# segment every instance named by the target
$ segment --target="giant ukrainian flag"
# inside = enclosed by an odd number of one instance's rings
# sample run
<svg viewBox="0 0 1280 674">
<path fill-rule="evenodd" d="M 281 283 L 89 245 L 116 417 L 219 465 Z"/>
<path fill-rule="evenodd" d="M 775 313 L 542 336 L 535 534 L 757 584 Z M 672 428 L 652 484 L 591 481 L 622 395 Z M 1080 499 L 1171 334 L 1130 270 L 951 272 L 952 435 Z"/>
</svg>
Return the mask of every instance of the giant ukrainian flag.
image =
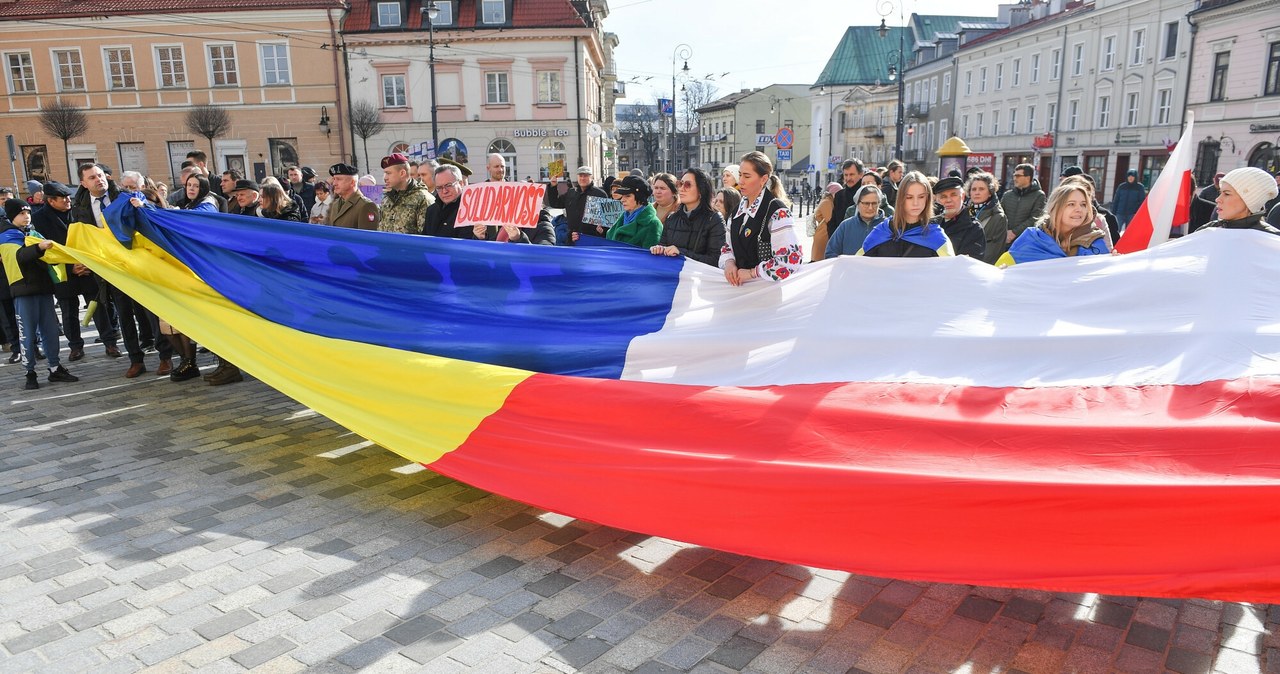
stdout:
<svg viewBox="0 0 1280 674">
<path fill-rule="evenodd" d="M 1280 278 L 1280 237 L 1220 229 L 1129 256 L 1052 260 L 1002 271 L 963 257 L 934 260 L 842 258 L 813 265 L 787 281 L 731 288 L 716 269 L 639 250 L 554 248 L 416 237 L 222 215 L 133 210 L 122 198 L 107 211 L 114 227 L 139 231 L 128 249 L 106 230 L 77 224 L 66 250 L 178 327 L 259 378 L 369 440 L 449 476 L 536 506 L 622 528 L 781 561 L 905 579 L 1135 595 L 1191 596 L 1260 602 L 1280 602 L 1280 298 L 1261 279 Z"/>
</svg>

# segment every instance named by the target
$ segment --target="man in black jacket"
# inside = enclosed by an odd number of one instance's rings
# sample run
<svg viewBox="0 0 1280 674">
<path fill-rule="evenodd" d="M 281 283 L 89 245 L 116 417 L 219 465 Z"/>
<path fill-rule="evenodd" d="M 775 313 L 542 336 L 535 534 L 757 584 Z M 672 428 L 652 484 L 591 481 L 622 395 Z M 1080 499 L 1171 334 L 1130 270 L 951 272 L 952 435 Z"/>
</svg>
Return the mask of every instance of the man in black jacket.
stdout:
<svg viewBox="0 0 1280 674">
<path fill-rule="evenodd" d="M 81 335 L 79 310 L 81 298 L 87 303 L 97 299 L 99 294 L 98 283 L 95 276 L 82 264 L 66 265 L 66 281 L 56 284 L 54 290 L 61 315 L 62 329 L 70 350 L 69 360 L 74 362 L 84 358 L 84 341 Z M 52 181 L 42 185 L 46 203 L 32 213 L 31 226 L 45 238 L 63 245 L 67 243 L 68 228 L 71 223 L 71 199 L 73 192 L 64 184 Z M 106 307 L 99 306 L 93 316 L 100 337 L 107 348 L 118 350 L 116 344 L 117 338 L 107 315 Z"/>
<path fill-rule="evenodd" d="M 593 184 L 593 170 L 588 166 L 580 166 L 577 171 L 577 184 L 570 187 L 563 195 L 558 191 L 559 176 L 553 177 L 547 189 L 547 204 L 554 208 L 564 208 L 572 239 L 575 243 L 582 234 L 600 237 L 604 236 L 603 228 L 583 224 L 582 220 L 589 197 L 609 198 L 609 195 Z"/>
<path fill-rule="evenodd" d="M 943 214 L 936 219 L 951 242 L 956 255 L 967 255 L 981 261 L 984 259 L 986 241 L 983 229 L 972 217 L 964 201 L 963 184 L 960 178 L 949 176 L 938 181 L 933 190 L 936 199 L 943 209 Z"/>
<path fill-rule="evenodd" d="M 859 159 L 849 159 L 842 163 L 842 179 L 844 187 L 833 198 L 833 206 L 830 218 L 827 223 L 828 237 L 832 236 L 839 224 L 847 218 L 847 211 L 856 205 L 856 195 L 862 184 L 862 178 L 864 171 L 864 164 Z"/>
<path fill-rule="evenodd" d="M 468 238 L 471 232 L 466 228 L 454 228 L 462 191 L 466 183 L 462 171 L 455 166 L 443 164 L 434 170 L 433 182 L 436 187 L 436 199 L 426 210 L 420 234 L 448 238 Z"/>
</svg>

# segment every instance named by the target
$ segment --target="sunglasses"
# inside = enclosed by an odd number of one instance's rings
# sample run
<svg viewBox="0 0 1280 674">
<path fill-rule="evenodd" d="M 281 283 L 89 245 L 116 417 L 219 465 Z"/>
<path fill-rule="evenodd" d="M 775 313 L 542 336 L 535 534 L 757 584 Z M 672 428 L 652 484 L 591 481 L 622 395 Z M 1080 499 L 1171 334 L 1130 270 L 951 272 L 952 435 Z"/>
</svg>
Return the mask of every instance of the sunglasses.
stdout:
<svg viewBox="0 0 1280 674">
<path fill-rule="evenodd" d="M 678 183 L 679 188 L 684 188 L 691 189 L 695 188 L 695 183 L 691 181 L 682 181 Z"/>
</svg>

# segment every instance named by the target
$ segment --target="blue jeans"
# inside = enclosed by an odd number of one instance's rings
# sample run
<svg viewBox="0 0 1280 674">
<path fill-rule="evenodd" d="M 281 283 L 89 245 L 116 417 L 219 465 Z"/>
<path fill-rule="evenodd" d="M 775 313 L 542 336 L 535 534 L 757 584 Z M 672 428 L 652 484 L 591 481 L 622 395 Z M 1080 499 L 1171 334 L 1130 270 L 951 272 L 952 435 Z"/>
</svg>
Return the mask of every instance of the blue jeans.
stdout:
<svg viewBox="0 0 1280 674">
<path fill-rule="evenodd" d="M 54 307 L 54 295 L 49 295 L 15 296 L 14 301 L 23 337 L 24 363 L 28 372 L 36 372 L 36 338 L 38 333 L 51 370 L 59 367 L 59 322 Z"/>
</svg>

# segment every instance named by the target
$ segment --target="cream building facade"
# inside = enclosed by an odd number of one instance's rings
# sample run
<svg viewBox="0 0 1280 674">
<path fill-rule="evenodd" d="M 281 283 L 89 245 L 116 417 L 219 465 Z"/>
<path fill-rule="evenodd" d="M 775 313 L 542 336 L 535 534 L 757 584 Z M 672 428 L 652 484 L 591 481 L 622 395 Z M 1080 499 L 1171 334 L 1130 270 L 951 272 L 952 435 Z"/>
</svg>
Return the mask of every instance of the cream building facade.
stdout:
<svg viewBox="0 0 1280 674">
<path fill-rule="evenodd" d="M 210 154 L 211 169 L 236 168 L 251 176 L 281 175 L 287 164 L 311 164 L 319 173 L 348 154 L 351 145 L 342 125 L 341 57 L 334 48 L 343 4 L 337 0 L 229 0 L 218 4 L 216 10 L 181 0 L 155 0 L 139 11 L 136 4 L 109 0 L 96 4 L 35 0 L 0 0 L 0 59 L 4 64 L 6 97 L 0 104 L 0 125 L 18 146 L 17 181 L 53 179 L 75 183 L 74 166 L 86 162 L 106 163 L 116 174 L 133 169 L 161 181 L 172 182 L 187 152 L 196 148 Z M 65 154 L 62 141 L 41 127 L 41 110 L 57 100 L 84 109 L 88 131 L 68 140 Z M 223 107 L 230 116 L 230 129 L 212 143 L 187 128 L 187 112 L 201 103 Z"/>
</svg>

